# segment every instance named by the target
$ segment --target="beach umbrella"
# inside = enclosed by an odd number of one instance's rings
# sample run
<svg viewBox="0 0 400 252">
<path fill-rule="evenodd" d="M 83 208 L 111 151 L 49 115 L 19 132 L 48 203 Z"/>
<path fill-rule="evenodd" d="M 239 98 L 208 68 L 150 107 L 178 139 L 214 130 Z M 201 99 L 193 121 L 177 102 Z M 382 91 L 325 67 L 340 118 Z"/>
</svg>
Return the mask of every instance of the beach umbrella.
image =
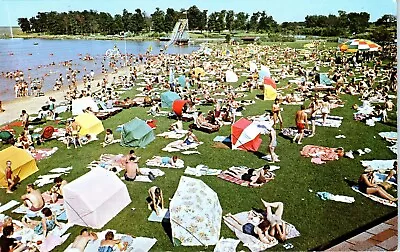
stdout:
<svg viewBox="0 0 400 252">
<path fill-rule="evenodd" d="M 193 68 L 195 69 L 193 70 L 196 77 L 200 74 L 202 76 L 206 75 L 205 74 L 205 73 L 204 69 L 200 67 L 195 67 L 197 68 Z"/>
<path fill-rule="evenodd" d="M 349 40 L 339 45 L 339 50 L 343 52 L 348 52 L 367 51 L 375 51 L 382 50 L 382 47 L 379 45 L 369 40 L 359 39 L 351 39 L 353 40 Z"/>
</svg>

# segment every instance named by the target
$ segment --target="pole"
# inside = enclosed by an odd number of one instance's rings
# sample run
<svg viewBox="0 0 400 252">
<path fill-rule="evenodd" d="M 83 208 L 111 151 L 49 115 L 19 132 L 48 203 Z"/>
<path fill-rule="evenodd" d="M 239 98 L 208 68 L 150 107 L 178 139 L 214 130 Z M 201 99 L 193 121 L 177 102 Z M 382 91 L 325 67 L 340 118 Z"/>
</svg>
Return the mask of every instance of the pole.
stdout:
<svg viewBox="0 0 400 252">
<path fill-rule="evenodd" d="M 127 65 L 127 58 L 126 43 L 126 32 L 124 32 L 124 38 L 125 52 L 125 68 Z"/>
</svg>

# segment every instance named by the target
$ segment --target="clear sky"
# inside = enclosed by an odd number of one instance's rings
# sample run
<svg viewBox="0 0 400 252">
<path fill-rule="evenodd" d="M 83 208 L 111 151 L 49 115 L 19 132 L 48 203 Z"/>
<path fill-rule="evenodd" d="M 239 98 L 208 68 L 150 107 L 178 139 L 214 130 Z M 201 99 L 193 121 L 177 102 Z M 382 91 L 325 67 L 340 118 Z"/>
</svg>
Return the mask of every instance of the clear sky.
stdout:
<svg viewBox="0 0 400 252">
<path fill-rule="evenodd" d="M 169 6 L 177 10 L 195 5 L 201 10 L 205 9 L 209 11 L 232 10 L 236 12 L 242 11 L 250 14 L 254 12 L 265 10 L 270 15 L 279 23 L 286 21 L 304 21 L 305 15 L 323 14 L 321 15 L 336 14 L 338 10 L 343 10 L 347 12 L 359 12 L 364 11 L 370 13 L 371 17 L 370 20 L 374 21 L 384 14 L 391 14 L 396 15 L 396 0 L 0 0 L 0 26 L 17 25 L 17 18 L 22 17 L 30 17 L 35 16 L 38 12 L 55 11 L 59 12 L 73 10 L 88 10 L 93 9 L 99 11 L 109 12 L 113 15 L 119 13 L 125 8 L 132 13 L 137 7 L 151 14 L 157 7 L 165 11 Z"/>
</svg>

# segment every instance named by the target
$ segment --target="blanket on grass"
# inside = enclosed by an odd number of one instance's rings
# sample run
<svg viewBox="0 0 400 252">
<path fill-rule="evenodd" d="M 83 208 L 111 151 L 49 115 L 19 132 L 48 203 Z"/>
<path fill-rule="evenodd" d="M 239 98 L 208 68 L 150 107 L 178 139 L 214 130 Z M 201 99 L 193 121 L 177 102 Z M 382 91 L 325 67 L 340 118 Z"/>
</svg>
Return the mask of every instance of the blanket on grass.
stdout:
<svg viewBox="0 0 400 252">
<path fill-rule="evenodd" d="M 98 232 L 96 233 L 99 239 L 92 241 L 89 242 L 84 251 L 85 252 L 98 252 L 98 250 L 100 246 L 101 240 L 103 240 L 105 236 L 105 235 L 108 231 L 112 231 L 114 234 L 115 239 L 121 239 L 122 243 L 127 242 L 128 246 L 126 251 L 133 252 L 146 252 L 150 250 L 154 245 L 157 241 L 158 240 L 154 238 L 140 237 L 133 237 L 129 235 L 122 234 L 118 234 L 115 230 L 104 230 L 106 231 Z M 121 245 L 115 245 L 113 248 L 113 252 L 119 252 L 122 247 L 119 246 Z M 70 244 L 66 251 L 72 246 L 72 244 Z"/>
<path fill-rule="evenodd" d="M 269 248 L 276 246 L 279 242 L 275 239 L 268 244 L 261 242 L 260 240 L 253 236 L 243 233 L 242 230 L 238 230 L 224 220 L 225 224 L 235 233 L 239 240 L 243 242 L 244 246 L 248 247 L 252 252 L 256 252 L 263 251 Z M 234 215 L 234 217 L 242 223 L 251 223 L 254 225 L 258 225 L 262 221 L 258 218 L 253 218 L 249 220 L 248 215 L 249 217 L 249 212 L 242 212 Z M 286 234 L 287 239 L 291 239 L 300 236 L 300 232 L 291 224 L 286 222 L 286 230 L 287 236 Z"/>
<path fill-rule="evenodd" d="M 37 186 L 37 187 L 41 187 L 47 184 L 51 184 L 54 182 L 54 178 L 56 178 L 66 174 L 69 174 L 72 169 L 72 167 L 69 167 L 65 168 L 55 168 L 49 171 L 50 174 L 42 175 L 40 175 L 36 181 L 33 184 Z"/>
<path fill-rule="evenodd" d="M 169 210 L 167 208 L 163 209 L 159 208 L 159 215 L 157 215 L 155 211 L 152 211 L 149 217 L 148 216 L 148 221 L 153 222 L 159 222 L 161 223 L 163 219 L 169 219 L 170 217 Z"/>
<path fill-rule="evenodd" d="M 32 157 L 37 161 L 44 159 L 50 156 L 55 153 L 58 149 L 58 147 L 54 147 L 51 149 L 47 148 L 41 149 L 35 149 L 35 151 L 33 152 L 31 152 Z"/>
<path fill-rule="evenodd" d="M 303 147 L 303 148 L 300 152 L 301 156 L 307 157 L 318 158 L 323 161 L 327 161 L 338 160 L 339 158 L 338 154 L 336 152 L 336 148 L 324 147 L 320 146 L 308 145 L 307 145 Z M 318 160 L 314 160 L 315 163 Z"/>
<path fill-rule="evenodd" d="M 227 172 L 229 172 L 229 169 L 235 169 L 235 171 L 242 170 L 243 173 L 247 173 L 248 167 L 241 166 L 239 167 L 232 167 L 225 171 L 223 171 L 219 174 L 216 176 L 219 178 L 229 182 L 243 186 L 250 187 L 252 187 L 249 181 L 246 181 L 239 178 L 231 175 Z M 265 174 L 266 179 L 267 178 L 271 178 L 275 177 L 275 173 L 274 173 L 271 171 L 270 171 Z M 279 168 L 280 167 L 276 168 L 279 169 Z"/>
<path fill-rule="evenodd" d="M 116 154 L 118 155 L 110 154 L 102 154 L 99 159 L 99 160 L 92 161 L 92 162 L 88 164 L 87 168 L 91 169 L 94 168 L 101 168 L 109 170 L 112 170 L 114 167 L 117 173 L 118 172 L 119 172 L 123 170 L 123 168 L 121 166 L 121 159 L 122 159 L 124 155 L 122 154 Z"/>
<path fill-rule="evenodd" d="M 135 182 L 145 182 L 149 183 L 153 182 L 149 177 L 150 172 L 156 177 L 164 176 L 165 174 L 164 172 L 159 169 L 141 168 L 140 167 L 140 171 L 141 175 L 137 175 L 134 181 Z M 124 180 L 126 179 L 122 176 L 121 179 Z"/>
<path fill-rule="evenodd" d="M 9 202 L 5 204 L 0 207 L 0 213 L 4 212 L 18 205 L 19 203 L 18 201 L 12 200 L 10 201 Z"/>
<path fill-rule="evenodd" d="M 397 132 L 380 132 L 379 135 L 387 141 L 391 142 L 394 143 L 392 142 L 397 142 L 397 136 L 398 136 Z"/>
<path fill-rule="evenodd" d="M 191 149 L 197 149 L 198 146 L 204 143 L 202 142 L 196 143 L 196 142 L 188 144 L 184 143 L 184 141 L 182 140 L 177 140 L 175 141 L 170 143 L 164 148 L 161 150 L 168 152 L 172 152 L 185 151 Z"/>
<path fill-rule="evenodd" d="M 170 131 L 164 132 L 160 134 L 157 134 L 157 136 L 163 137 L 169 139 L 179 139 L 183 137 L 187 134 L 187 130 L 177 130 L 173 131 Z"/>
<path fill-rule="evenodd" d="M 316 116 L 315 125 L 320 126 L 329 127 L 333 127 L 337 128 L 340 127 L 343 119 L 343 117 L 336 116 L 332 116 L 328 115 L 324 124 L 323 121 L 322 115 L 318 115 Z"/>
<path fill-rule="evenodd" d="M 184 174 L 189 175 L 197 176 L 210 175 L 219 175 L 222 171 L 223 170 L 215 169 L 211 169 L 207 166 L 200 164 L 195 167 L 196 168 L 189 167 L 189 166 L 185 169 Z"/>
<path fill-rule="evenodd" d="M 379 170 L 388 170 L 393 169 L 393 165 L 396 160 L 362 160 L 361 162 L 362 166 L 366 168 L 366 169 Z"/>
<path fill-rule="evenodd" d="M 290 138 L 294 138 L 295 136 L 298 132 L 298 130 L 294 127 L 290 127 L 292 128 L 283 128 L 281 132 L 281 134 L 285 136 Z M 304 137 L 308 137 L 311 136 L 312 132 L 311 130 L 305 129 L 304 130 Z"/>
<path fill-rule="evenodd" d="M 371 194 L 367 194 L 360 191 L 358 187 L 359 186 L 352 186 L 352 190 L 359 193 L 364 196 L 376 202 L 380 203 L 384 205 L 393 207 L 397 207 L 397 204 L 393 202 L 390 202 L 390 201 L 379 197 Z"/>
<path fill-rule="evenodd" d="M 162 160 L 162 157 L 158 156 L 153 156 L 152 158 L 147 160 L 146 163 L 147 166 L 161 167 L 164 168 L 180 168 L 178 169 L 184 168 L 184 161 L 178 158 L 174 165 L 168 164 L 163 164 L 161 160 Z"/>
</svg>

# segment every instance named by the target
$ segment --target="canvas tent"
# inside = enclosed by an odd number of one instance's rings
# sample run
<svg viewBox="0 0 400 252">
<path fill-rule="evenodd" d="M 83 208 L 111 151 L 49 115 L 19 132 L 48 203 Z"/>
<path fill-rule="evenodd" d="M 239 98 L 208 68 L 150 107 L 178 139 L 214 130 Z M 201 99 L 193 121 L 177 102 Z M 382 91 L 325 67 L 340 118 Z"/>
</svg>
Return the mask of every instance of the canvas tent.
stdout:
<svg viewBox="0 0 400 252">
<path fill-rule="evenodd" d="M 168 91 L 161 94 L 161 107 L 164 108 L 171 108 L 172 106 L 173 101 L 174 101 L 181 98 L 180 97 L 177 93 L 170 91 Z"/>
<path fill-rule="evenodd" d="M 226 82 L 229 83 L 234 83 L 238 81 L 238 77 L 235 72 L 234 72 L 231 70 L 227 70 L 226 73 Z"/>
<path fill-rule="evenodd" d="M 37 167 L 35 159 L 25 150 L 12 146 L 0 151 L 0 187 L 7 187 L 7 183 L 5 177 L 6 162 L 9 160 L 12 162 L 12 171 L 14 176 L 17 175 L 20 177 L 21 181 L 38 171 L 38 167 Z"/>
<path fill-rule="evenodd" d="M 87 134 L 94 134 L 96 135 L 104 131 L 104 128 L 102 123 L 94 114 L 88 113 L 83 113 L 74 118 L 76 122 L 81 128 L 79 132 L 79 135 L 83 136 Z"/>
<path fill-rule="evenodd" d="M 248 120 L 244 118 L 237 121 L 232 125 L 231 129 L 231 133 L 232 149 L 238 149 L 250 151 L 257 151 L 262 141 L 260 137 L 261 130 L 258 128 L 257 123 Z"/>
<path fill-rule="evenodd" d="M 334 84 L 334 81 L 333 81 L 329 78 L 327 73 L 320 73 L 319 76 L 320 77 L 319 80 L 320 84 L 325 85 L 332 85 L 333 82 Z"/>
<path fill-rule="evenodd" d="M 144 147 L 154 140 L 155 138 L 153 130 L 146 122 L 137 118 L 135 118 L 129 122 L 125 123 L 122 128 L 121 136 L 122 136 L 121 142 L 121 146 L 130 147 Z"/>
<path fill-rule="evenodd" d="M 275 89 L 270 85 L 264 85 L 264 100 L 275 100 L 277 96 L 277 92 L 276 89 Z"/>
<path fill-rule="evenodd" d="M 73 116 L 78 115 L 84 113 L 83 110 L 87 109 L 89 107 L 91 108 L 93 112 L 98 112 L 99 110 L 99 109 L 95 101 L 90 97 L 83 97 L 83 98 L 72 100 L 72 114 Z"/>
<path fill-rule="evenodd" d="M 101 228 L 113 218 L 131 202 L 129 194 L 125 184 L 113 173 L 102 168 L 94 168 L 89 172 L 69 183 L 63 188 L 64 205 L 69 223 L 99 229 Z"/>
<path fill-rule="evenodd" d="M 172 108 L 173 112 L 178 116 L 182 116 L 184 107 L 187 102 L 188 104 L 188 101 L 186 100 L 175 100 L 173 103 Z"/>
<path fill-rule="evenodd" d="M 182 176 L 173 198 L 170 203 L 170 217 L 172 232 L 173 242 L 175 246 L 203 246 L 214 245 L 218 242 L 220 234 L 222 214 L 222 209 L 217 194 L 201 180 Z"/>
</svg>

